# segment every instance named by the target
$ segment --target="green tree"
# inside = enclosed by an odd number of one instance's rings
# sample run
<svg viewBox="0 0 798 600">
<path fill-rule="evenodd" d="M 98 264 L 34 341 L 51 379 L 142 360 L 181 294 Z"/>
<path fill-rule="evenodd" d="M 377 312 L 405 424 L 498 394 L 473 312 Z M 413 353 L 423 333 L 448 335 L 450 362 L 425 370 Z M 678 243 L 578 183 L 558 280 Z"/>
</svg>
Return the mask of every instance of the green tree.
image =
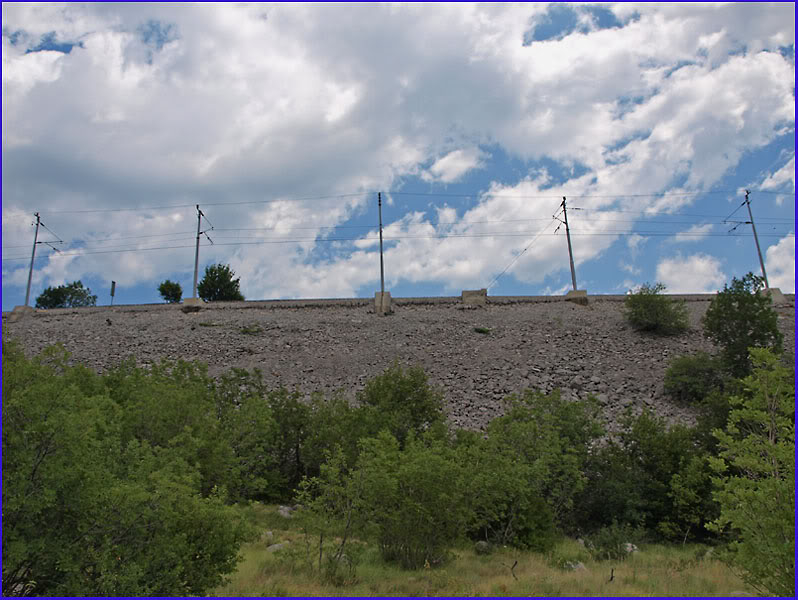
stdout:
<svg viewBox="0 0 798 600">
<path fill-rule="evenodd" d="M 122 440 L 126 408 L 112 400 L 102 378 L 82 367 L 69 365 L 67 353 L 54 347 L 29 360 L 16 345 L 3 344 L 2 476 L 3 480 L 2 595 L 81 596 L 124 596 L 203 595 L 222 583 L 225 575 L 234 571 L 241 542 L 249 536 L 224 503 L 223 496 L 213 489 L 207 496 L 200 493 L 201 476 L 195 462 L 179 447 L 156 446 L 143 439 Z M 159 400 L 168 396 L 169 389 L 151 389 Z"/>
<path fill-rule="evenodd" d="M 375 435 L 385 428 L 398 440 L 401 447 L 410 432 L 419 433 L 438 427 L 445 422 L 442 393 L 430 385 L 422 367 L 411 367 L 405 370 L 397 363 L 381 374 L 369 380 L 362 391 L 357 394 L 358 404 L 364 408 L 361 418 L 366 422 L 369 435 Z"/>
<path fill-rule="evenodd" d="M 664 391 L 673 398 L 685 404 L 696 405 L 701 403 L 714 390 L 722 389 L 727 377 L 721 361 L 717 358 L 702 351 L 694 355 L 676 357 L 670 362 L 664 378 Z"/>
<path fill-rule="evenodd" d="M 732 406 L 726 431 L 716 430 L 720 451 L 719 456 L 711 461 L 717 474 L 715 498 L 721 505 L 721 515 L 712 525 L 718 531 L 730 531 L 737 538 L 731 543 L 728 561 L 741 572 L 745 580 L 765 595 L 795 597 L 794 525 L 795 521 L 795 420 L 794 367 L 782 365 L 773 353 L 765 349 L 751 348 L 753 373 L 743 380 L 744 393 L 729 399 Z"/>
<path fill-rule="evenodd" d="M 646 283 L 635 292 L 628 295 L 625 301 L 625 313 L 626 317 L 633 327 L 639 330 L 664 335 L 673 335 L 686 331 L 689 325 L 687 311 L 684 301 L 677 301 L 662 295 L 666 288 L 661 282 L 651 286 Z"/>
<path fill-rule="evenodd" d="M 159 285 L 158 290 L 163 299 L 168 303 L 179 303 L 182 298 L 182 288 L 179 283 L 167 279 Z"/>
<path fill-rule="evenodd" d="M 235 274 L 232 270 L 229 265 L 219 264 L 214 264 L 206 267 L 204 275 L 197 288 L 199 297 L 206 302 L 223 301 L 243 301 L 244 297 L 240 291 L 240 278 L 234 278 Z"/>
<path fill-rule="evenodd" d="M 755 347 L 769 348 L 777 352 L 781 350 L 782 336 L 778 329 L 777 315 L 773 309 L 770 297 L 760 292 L 763 286 L 763 279 L 750 272 L 741 279 L 733 278 L 731 284 L 725 286 L 712 301 L 702 321 L 705 335 L 721 348 L 721 357 L 726 368 L 734 378 L 743 378 L 751 372 L 751 365 L 748 348 Z"/>
<path fill-rule="evenodd" d="M 97 296 L 91 294 L 90 288 L 84 288 L 82 282 L 79 280 L 68 284 L 55 287 L 48 287 L 36 298 L 36 308 L 42 308 L 46 309 L 57 308 L 67 308 L 91 306 L 96 306 Z"/>
</svg>

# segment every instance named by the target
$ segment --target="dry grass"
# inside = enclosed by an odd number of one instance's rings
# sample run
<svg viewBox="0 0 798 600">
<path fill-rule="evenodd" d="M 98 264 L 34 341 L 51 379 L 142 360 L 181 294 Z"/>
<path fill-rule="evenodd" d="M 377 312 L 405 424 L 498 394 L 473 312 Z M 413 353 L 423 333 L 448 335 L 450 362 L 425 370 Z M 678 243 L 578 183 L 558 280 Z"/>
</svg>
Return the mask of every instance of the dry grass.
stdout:
<svg viewBox="0 0 798 600">
<path fill-rule="evenodd" d="M 242 548 L 242 562 L 228 584 L 217 589 L 214 595 L 223 596 L 702 596 L 756 595 L 720 561 L 704 557 L 706 547 L 692 545 L 677 547 L 654 545 L 647 546 L 621 563 L 591 561 L 576 542 L 564 539 L 549 556 L 501 548 L 487 557 L 476 555 L 468 544 L 453 551 L 453 557 L 444 567 L 407 571 L 382 563 L 376 548 L 366 545 L 357 567 L 355 581 L 347 585 L 336 586 L 322 582 L 315 569 L 308 566 L 309 551 L 302 532 L 291 528 L 294 523 L 277 515 L 274 507 L 255 506 L 246 510 L 248 516 L 262 531 L 271 530 L 274 536 L 269 540 L 265 537 Z M 569 571 L 556 567 L 565 560 L 580 559 L 586 570 Z M 289 541 L 288 549 L 273 553 L 266 551 L 267 545 Z M 514 576 L 510 569 L 517 559 Z M 613 581 L 608 581 L 613 568 Z"/>
</svg>

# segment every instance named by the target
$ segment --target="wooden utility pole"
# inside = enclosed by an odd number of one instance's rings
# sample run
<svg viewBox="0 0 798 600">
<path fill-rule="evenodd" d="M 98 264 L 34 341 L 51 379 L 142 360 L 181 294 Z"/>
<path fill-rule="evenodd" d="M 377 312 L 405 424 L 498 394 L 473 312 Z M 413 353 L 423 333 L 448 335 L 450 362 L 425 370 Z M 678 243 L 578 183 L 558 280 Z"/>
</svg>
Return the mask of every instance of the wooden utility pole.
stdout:
<svg viewBox="0 0 798 600">
<path fill-rule="evenodd" d="M 36 226 L 33 247 L 32 251 L 31 260 L 27 285 L 25 301 L 26 308 L 29 304 L 30 292 L 35 255 L 36 246 L 38 242 L 38 233 L 40 222 L 40 217 L 39 212 L 35 213 L 36 221 Z"/>
<path fill-rule="evenodd" d="M 766 273 L 765 266 L 763 259 L 753 218 L 750 204 L 749 195 L 749 190 L 745 189 L 745 202 L 748 208 L 749 215 L 755 240 L 756 247 L 761 268 L 763 277 L 765 282 L 765 287 L 769 289 L 769 285 Z"/>
</svg>

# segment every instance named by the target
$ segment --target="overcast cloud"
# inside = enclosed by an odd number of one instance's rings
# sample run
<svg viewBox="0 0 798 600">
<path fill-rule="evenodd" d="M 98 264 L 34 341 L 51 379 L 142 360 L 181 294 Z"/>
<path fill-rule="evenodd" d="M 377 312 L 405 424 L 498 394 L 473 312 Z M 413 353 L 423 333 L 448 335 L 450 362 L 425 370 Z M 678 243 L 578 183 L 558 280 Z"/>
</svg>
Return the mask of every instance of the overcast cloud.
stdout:
<svg viewBox="0 0 798 600">
<path fill-rule="evenodd" d="M 112 279 L 151 293 L 164 278 L 179 279 L 190 296 L 197 203 L 203 208 L 213 245 L 203 236 L 202 263 L 230 262 L 248 298 L 352 296 L 378 290 L 377 223 L 361 221 L 375 210 L 375 192 L 384 191 L 386 284 L 391 288 L 452 292 L 487 285 L 534 239 L 528 250 L 503 278 L 523 293 L 558 289 L 570 279 L 563 230 L 553 218 L 564 195 L 580 212 L 569 212 L 580 282 L 596 292 L 612 293 L 646 270 L 676 292 L 715 291 L 731 276 L 758 265 L 748 237 L 723 249 L 708 244 L 731 226 L 687 222 L 672 226 L 673 242 L 691 245 L 690 255 L 639 232 L 647 229 L 629 215 L 732 212 L 740 196 L 699 196 L 739 177 L 775 194 L 755 196 L 768 255 L 782 291 L 794 290 L 794 205 L 794 151 L 783 140 L 794 133 L 794 6 L 787 4 L 632 4 L 560 7 L 574 22 L 566 27 L 546 4 L 45 4 L 3 4 L 3 259 L 3 279 L 4 293 L 23 303 L 33 212 L 64 242 L 60 256 L 40 245 L 33 290 L 81 278 L 105 286 Z M 400 194 L 423 185 L 430 194 L 451 192 L 465 185 L 471 198 L 437 195 L 425 206 Z M 173 208 L 130 211 L 121 209 L 164 206 Z"/>
</svg>

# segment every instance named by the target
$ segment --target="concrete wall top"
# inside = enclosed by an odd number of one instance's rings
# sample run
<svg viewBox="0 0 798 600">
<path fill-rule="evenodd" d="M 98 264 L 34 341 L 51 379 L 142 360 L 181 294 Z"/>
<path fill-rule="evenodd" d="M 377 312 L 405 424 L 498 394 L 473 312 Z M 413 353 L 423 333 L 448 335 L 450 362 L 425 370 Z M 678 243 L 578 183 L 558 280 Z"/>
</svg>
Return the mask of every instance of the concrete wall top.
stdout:
<svg viewBox="0 0 798 600">
<path fill-rule="evenodd" d="M 233 302 L 218 302 L 203 304 L 203 310 L 248 309 L 276 309 L 340 307 L 373 307 L 374 298 L 330 298 L 326 299 L 260 300 Z M 47 309 L 36 309 L 34 314 L 46 314 L 57 315 L 103 311 L 122 312 L 169 311 L 180 310 L 182 304 L 153 303 L 75 308 Z M 487 305 L 507 305 L 521 303 L 537 303 L 562 302 L 566 300 L 565 296 L 487 296 Z M 416 297 L 392 298 L 393 306 L 461 304 L 461 296 L 442 296 L 440 297 Z M 668 298 L 681 299 L 689 302 L 698 301 L 711 301 L 716 294 L 666 294 Z M 610 295 L 589 294 L 590 302 L 624 302 L 627 294 Z M 795 294 L 784 294 L 787 301 L 794 304 Z M 4 318 L 10 315 L 11 311 L 3 311 Z"/>
</svg>

